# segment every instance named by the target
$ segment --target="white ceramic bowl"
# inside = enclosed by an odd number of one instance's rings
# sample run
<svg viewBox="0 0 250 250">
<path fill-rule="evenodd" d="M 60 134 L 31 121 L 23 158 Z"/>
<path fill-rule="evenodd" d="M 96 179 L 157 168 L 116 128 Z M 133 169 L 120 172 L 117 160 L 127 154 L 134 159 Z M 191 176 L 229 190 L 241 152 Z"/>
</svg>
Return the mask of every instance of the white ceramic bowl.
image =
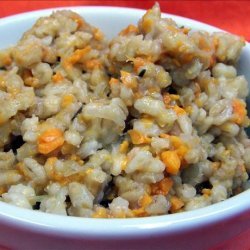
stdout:
<svg viewBox="0 0 250 250">
<path fill-rule="evenodd" d="M 118 249 L 122 250 L 141 249 L 208 249 L 232 238 L 250 228 L 250 189 L 228 200 L 197 210 L 175 214 L 155 217 L 131 219 L 95 219 L 68 217 L 43 213 L 19 208 L 0 202 L 0 244 L 15 249 L 91 249 Z M 132 23 L 136 24 L 145 11 L 136 9 L 105 7 L 69 7 L 70 9 L 79 13 L 90 23 L 100 28 L 110 38 L 114 36 L 123 28 Z M 0 19 L 0 31 L 1 37 L 0 48 L 8 47 L 16 42 L 26 30 L 32 26 L 38 17 L 51 14 L 52 9 L 39 11 L 31 12 Z M 218 32 L 217 28 L 189 19 L 166 14 L 165 17 L 171 17 L 179 24 L 183 24 L 192 28 Z M 239 71 L 247 77 L 250 83 L 250 72 L 248 68 L 250 64 L 250 44 L 244 48 L 239 64 Z"/>
</svg>

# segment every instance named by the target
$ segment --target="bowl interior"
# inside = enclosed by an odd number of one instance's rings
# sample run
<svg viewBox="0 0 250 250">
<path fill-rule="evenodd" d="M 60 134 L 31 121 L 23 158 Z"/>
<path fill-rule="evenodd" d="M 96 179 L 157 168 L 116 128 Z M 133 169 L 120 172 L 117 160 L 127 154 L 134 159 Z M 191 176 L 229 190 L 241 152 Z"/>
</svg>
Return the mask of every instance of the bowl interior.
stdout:
<svg viewBox="0 0 250 250">
<path fill-rule="evenodd" d="M 145 12 L 145 10 L 127 8 L 107 7 L 99 6 L 101 7 L 71 7 L 57 8 L 60 9 L 70 9 L 78 13 L 86 19 L 91 24 L 101 29 L 105 34 L 108 39 L 110 39 L 118 34 L 120 30 L 127 26 L 129 24 L 137 24 L 138 21 Z M 0 49 L 8 47 L 15 44 L 21 37 L 24 32 L 31 28 L 37 19 L 42 16 L 50 15 L 55 9 L 47 9 L 39 11 L 35 11 L 17 15 L 1 19 L 0 26 L 0 34 L 5 34 L 1 36 Z M 194 20 L 169 14 L 163 14 L 164 17 L 172 18 L 180 25 L 184 25 L 194 29 L 205 30 L 210 32 L 221 31 L 220 29 Z M 247 44 L 243 50 L 240 60 L 237 67 L 239 74 L 243 74 L 250 83 L 250 70 L 248 70 L 248 65 L 250 65 L 250 44 Z M 248 108 L 250 105 L 250 96 L 247 100 Z"/>
</svg>

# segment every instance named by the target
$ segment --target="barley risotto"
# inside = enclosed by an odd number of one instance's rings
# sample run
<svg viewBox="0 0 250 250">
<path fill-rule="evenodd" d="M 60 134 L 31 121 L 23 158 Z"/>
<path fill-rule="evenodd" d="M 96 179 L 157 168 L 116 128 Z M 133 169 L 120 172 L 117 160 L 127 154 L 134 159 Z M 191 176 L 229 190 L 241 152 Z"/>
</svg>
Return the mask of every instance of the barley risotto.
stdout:
<svg viewBox="0 0 250 250">
<path fill-rule="evenodd" d="M 54 12 L 51 16 L 40 18 L 31 29 L 26 32 L 16 46 L 0 51 L 0 200 L 21 207 L 50 213 L 73 216 L 100 218 L 125 218 L 161 215 L 196 209 L 222 201 L 245 190 L 249 187 L 248 173 L 250 169 L 250 142 L 244 130 L 249 124 L 245 99 L 248 94 L 248 84 L 244 76 L 238 75 L 235 66 L 245 43 L 243 38 L 231 34 L 219 32 L 211 34 L 204 31 L 195 31 L 183 26 L 179 26 L 171 19 L 161 18 L 160 8 L 157 4 L 138 21 L 138 26 L 130 25 L 108 42 L 101 30 L 90 25 L 75 12 L 64 10 Z"/>
</svg>

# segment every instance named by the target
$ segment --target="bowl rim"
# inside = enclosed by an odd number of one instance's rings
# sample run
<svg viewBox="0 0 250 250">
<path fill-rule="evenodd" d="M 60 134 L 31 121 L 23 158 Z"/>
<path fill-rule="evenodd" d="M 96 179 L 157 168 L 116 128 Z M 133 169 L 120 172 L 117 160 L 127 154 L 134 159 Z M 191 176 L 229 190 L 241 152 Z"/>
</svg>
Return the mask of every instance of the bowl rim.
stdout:
<svg viewBox="0 0 250 250">
<path fill-rule="evenodd" d="M 7 22 L 13 22 L 12 18 L 17 19 L 14 21 L 22 20 L 25 15 L 25 19 L 27 19 L 31 17 L 35 14 L 39 14 L 36 19 L 41 16 L 51 14 L 51 12 L 59 10 L 67 10 L 69 9 L 73 11 L 78 11 L 91 12 L 94 10 L 98 12 L 102 12 L 103 10 L 122 11 L 126 13 L 127 13 L 128 10 L 130 15 L 131 15 L 135 14 L 136 16 L 139 14 L 144 14 L 147 10 L 148 9 L 143 9 L 130 7 L 126 7 L 108 6 L 107 5 L 103 6 L 102 5 L 94 6 L 89 5 L 83 6 L 79 6 L 75 5 L 77 6 L 67 6 L 51 8 L 47 8 L 36 10 L 29 11 L 11 15 L 0 18 L 1 21 L 0 26 L 4 26 L 5 25 L 9 23 Z M 192 28 L 194 28 L 201 25 L 205 28 L 210 30 L 211 29 L 214 31 L 220 31 L 229 32 L 219 28 L 203 22 L 193 19 L 187 17 L 183 17 L 178 15 L 161 12 L 161 15 L 164 17 L 171 18 L 178 23 L 179 22 L 185 23 L 187 22 L 191 22 L 192 24 Z"/>
<path fill-rule="evenodd" d="M 98 236 L 107 239 L 114 237 L 125 237 L 134 238 L 139 236 L 144 237 L 150 234 L 151 236 L 160 232 L 166 234 L 172 234 L 177 232 L 184 231 L 220 222 L 233 217 L 250 210 L 250 189 L 239 194 L 224 201 L 195 210 L 172 214 L 140 218 L 114 219 L 105 219 L 83 218 L 68 216 L 64 216 L 20 208 L 0 201 L 0 221 L 5 224 L 30 231 L 47 234 L 62 235 L 66 237 L 74 237 L 76 236 L 89 238 Z M 14 23 L 20 20 L 32 18 L 37 15 L 36 19 L 41 16 L 50 14 L 53 11 L 67 9 L 78 12 L 90 12 L 94 11 L 100 13 L 108 10 L 126 12 L 129 10 L 130 15 L 141 16 L 146 10 L 136 8 L 105 6 L 64 6 L 66 7 L 50 8 L 26 12 L 1 18 L 0 27 L 10 23 Z M 222 31 L 221 29 L 205 23 L 188 18 L 170 14 L 162 13 L 162 17 L 168 17 L 173 19 L 178 23 L 189 24 L 193 28 L 201 28 L 208 31 Z M 250 45 L 246 44 L 248 52 L 250 54 Z M 105 224 L 105 230 L 102 229 Z"/>
<path fill-rule="evenodd" d="M 48 233 L 51 235 L 60 235 L 62 234 L 68 237 L 98 237 L 107 239 L 114 237 L 127 237 L 131 238 L 144 237 L 151 235 L 159 235 L 159 232 L 166 234 L 173 234 L 192 230 L 224 221 L 230 219 L 232 219 L 238 215 L 246 212 L 250 212 L 250 201 L 249 203 L 250 190 L 247 190 L 242 193 L 228 199 L 215 204 L 210 205 L 206 207 L 180 213 L 149 217 L 135 218 L 118 219 L 86 218 L 45 213 L 43 212 L 16 207 L 16 206 L 0 201 L 0 219 L 1 223 L 28 231 Z M 103 225 L 105 225 L 105 230 L 103 229 Z"/>
</svg>

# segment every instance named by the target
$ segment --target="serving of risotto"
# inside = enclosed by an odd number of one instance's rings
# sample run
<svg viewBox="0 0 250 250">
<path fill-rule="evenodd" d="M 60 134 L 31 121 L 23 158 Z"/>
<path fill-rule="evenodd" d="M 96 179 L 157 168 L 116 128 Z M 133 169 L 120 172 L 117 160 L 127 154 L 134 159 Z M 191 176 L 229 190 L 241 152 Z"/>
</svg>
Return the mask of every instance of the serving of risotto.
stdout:
<svg viewBox="0 0 250 250">
<path fill-rule="evenodd" d="M 24 34 L 16 46 L 0 51 L 0 200 L 24 208 L 62 215 L 98 218 L 128 218 L 172 214 L 204 207 L 227 199 L 249 188 L 250 156 L 250 142 L 245 131 L 249 124 L 245 99 L 248 94 L 248 83 L 243 75 L 238 75 L 235 66 L 245 43 L 243 38 L 223 32 L 208 33 L 177 25 L 172 19 L 162 18 L 157 4 L 138 21 L 138 26 L 130 25 L 126 27 L 109 42 L 101 30 L 90 25 L 80 15 L 68 10 L 56 11 L 48 17 L 39 18 L 33 27 Z"/>
</svg>

